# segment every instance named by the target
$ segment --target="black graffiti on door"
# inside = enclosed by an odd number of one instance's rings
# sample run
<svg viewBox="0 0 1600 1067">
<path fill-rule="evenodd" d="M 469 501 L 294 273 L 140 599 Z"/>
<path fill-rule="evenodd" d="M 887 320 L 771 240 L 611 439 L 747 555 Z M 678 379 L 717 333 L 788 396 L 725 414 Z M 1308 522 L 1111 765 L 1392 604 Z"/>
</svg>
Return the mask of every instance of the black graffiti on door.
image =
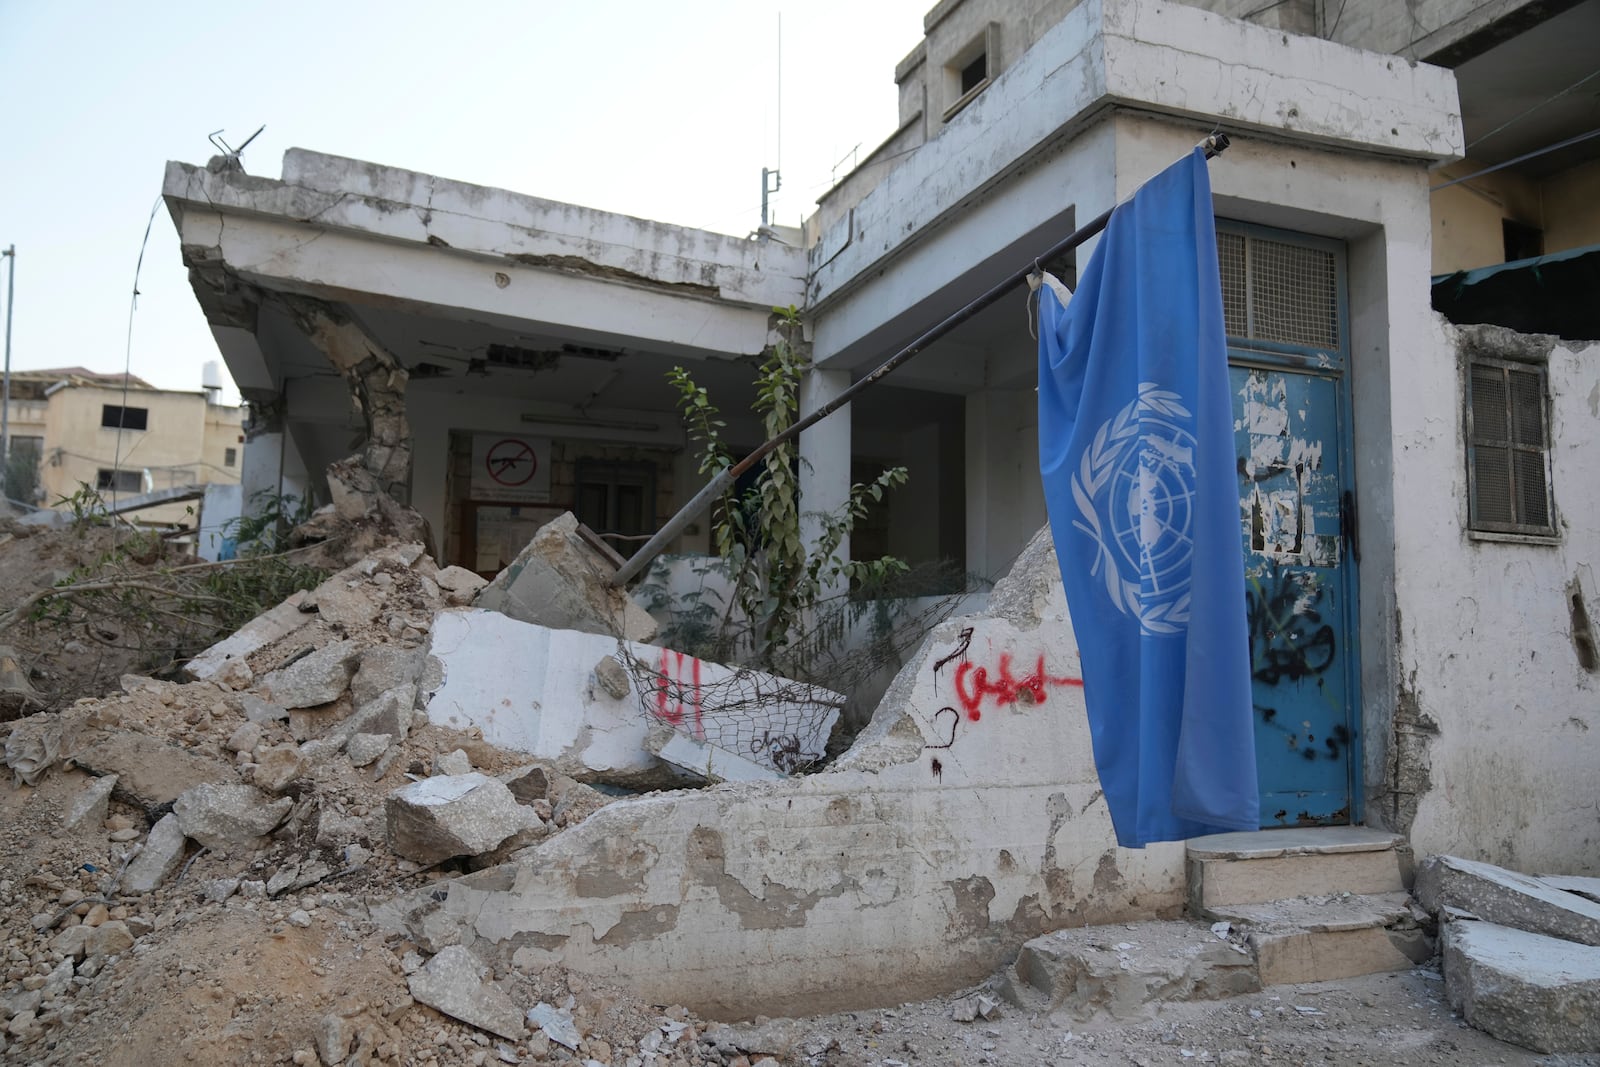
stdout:
<svg viewBox="0 0 1600 1067">
<path fill-rule="evenodd" d="M 1268 565 L 1259 577 L 1251 577 L 1246 593 L 1253 677 L 1265 685 L 1275 685 L 1283 680 L 1296 681 L 1321 675 L 1333 665 L 1338 650 L 1334 627 L 1322 619 L 1323 580 L 1318 574 Z"/>
</svg>

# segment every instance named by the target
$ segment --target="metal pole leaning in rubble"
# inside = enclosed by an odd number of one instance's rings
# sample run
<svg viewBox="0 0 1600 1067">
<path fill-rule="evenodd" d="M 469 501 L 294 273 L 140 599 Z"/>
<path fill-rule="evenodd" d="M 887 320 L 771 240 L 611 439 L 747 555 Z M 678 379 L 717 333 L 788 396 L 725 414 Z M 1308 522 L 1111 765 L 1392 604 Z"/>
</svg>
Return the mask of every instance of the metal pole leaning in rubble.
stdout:
<svg viewBox="0 0 1600 1067">
<path fill-rule="evenodd" d="M 857 396 L 954 329 L 1026 281 L 1039 265 L 1071 250 L 1104 230 L 1115 208 L 1109 209 L 1041 253 L 1038 257 L 920 335 L 829 402 L 763 444 L 735 464 L 720 471 L 614 574 L 610 583 L 621 587 L 642 571 L 686 526 L 701 514 L 739 478 L 777 448 L 841 408 Z M 1226 134 L 1217 132 L 1200 142 L 1208 159 L 1218 155 L 1232 143 Z"/>
</svg>

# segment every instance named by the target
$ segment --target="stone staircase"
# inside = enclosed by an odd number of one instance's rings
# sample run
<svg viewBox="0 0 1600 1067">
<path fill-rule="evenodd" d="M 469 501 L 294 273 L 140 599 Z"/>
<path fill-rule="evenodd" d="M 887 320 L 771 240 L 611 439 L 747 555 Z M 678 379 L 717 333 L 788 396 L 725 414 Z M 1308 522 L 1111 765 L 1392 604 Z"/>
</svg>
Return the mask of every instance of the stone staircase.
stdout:
<svg viewBox="0 0 1600 1067">
<path fill-rule="evenodd" d="M 1406 888 L 1411 876 L 1409 851 L 1402 837 L 1360 827 L 1323 827 L 1226 834 L 1192 840 L 1186 849 L 1190 918 L 1059 931 L 1028 942 L 1002 980 L 1001 993 L 1015 1005 L 1036 1012 L 1064 1011 L 1084 1023 L 1097 1016 L 1125 1020 L 1151 1014 L 1161 1001 L 1215 999 L 1276 985 L 1324 981 L 1410 968 L 1434 955 L 1434 944 L 1422 925 L 1427 915 L 1413 906 Z"/>
<path fill-rule="evenodd" d="M 1407 894 L 1409 855 L 1400 836 L 1360 827 L 1326 827 L 1225 834 L 1190 841 L 1187 852 L 1190 915 L 1207 922 L 1227 921 L 1251 949 L 1262 986 L 1334 980 L 1365 974 L 1408 969 L 1432 956 L 1434 949 Z"/>
</svg>

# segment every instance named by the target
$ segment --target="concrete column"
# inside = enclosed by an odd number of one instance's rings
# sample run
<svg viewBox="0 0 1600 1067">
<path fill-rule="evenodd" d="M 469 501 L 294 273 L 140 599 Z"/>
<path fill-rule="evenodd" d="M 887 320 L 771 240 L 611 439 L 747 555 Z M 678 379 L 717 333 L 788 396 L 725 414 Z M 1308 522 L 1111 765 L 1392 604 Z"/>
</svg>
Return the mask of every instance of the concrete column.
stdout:
<svg viewBox="0 0 1600 1067">
<path fill-rule="evenodd" d="M 800 533 L 806 545 L 814 543 L 822 529 L 816 513 L 833 512 L 847 501 L 851 482 L 851 411 L 848 405 L 801 434 L 799 442 Z M 805 417 L 836 397 L 852 383 L 849 371 L 814 368 L 806 372 L 800 389 L 799 416 Z M 849 541 L 847 537 L 840 545 L 839 554 L 844 559 L 849 559 Z"/>
</svg>

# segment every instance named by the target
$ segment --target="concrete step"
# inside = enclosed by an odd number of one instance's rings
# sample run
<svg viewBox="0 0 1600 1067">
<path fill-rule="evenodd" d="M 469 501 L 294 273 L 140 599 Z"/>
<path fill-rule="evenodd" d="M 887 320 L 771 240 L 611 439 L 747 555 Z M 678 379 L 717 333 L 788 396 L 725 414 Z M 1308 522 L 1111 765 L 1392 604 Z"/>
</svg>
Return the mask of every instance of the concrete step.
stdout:
<svg viewBox="0 0 1600 1067">
<path fill-rule="evenodd" d="M 1000 994 L 1015 1006 L 1037 1014 L 1062 1012 L 1078 1023 L 1134 1021 L 1153 1017 L 1164 1002 L 1216 999 L 1259 990 L 1253 955 L 1246 946 L 1220 938 L 1204 924 L 1180 920 L 1141 922 L 1063 930 L 1032 939 L 1023 945 L 1015 963 L 1003 974 Z"/>
<path fill-rule="evenodd" d="M 1234 935 L 1242 938 L 1252 951 L 1262 987 L 1334 980 L 1368 974 L 1407 970 L 1431 957 L 1435 948 L 1405 892 L 1370 895 L 1348 894 L 1274 901 L 1268 903 L 1218 906 L 1209 910 L 1208 917 L 1229 922 Z"/>
<path fill-rule="evenodd" d="M 1222 834 L 1190 840 L 1187 847 L 1188 881 L 1191 914 L 1203 916 L 1218 908 L 1340 893 L 1369 895 L 1402 892 L 1406 888 L 1400 848 L 1405 840 L 1397 835 L 1360 827 L 1316 827 Z"/>
</svg>

